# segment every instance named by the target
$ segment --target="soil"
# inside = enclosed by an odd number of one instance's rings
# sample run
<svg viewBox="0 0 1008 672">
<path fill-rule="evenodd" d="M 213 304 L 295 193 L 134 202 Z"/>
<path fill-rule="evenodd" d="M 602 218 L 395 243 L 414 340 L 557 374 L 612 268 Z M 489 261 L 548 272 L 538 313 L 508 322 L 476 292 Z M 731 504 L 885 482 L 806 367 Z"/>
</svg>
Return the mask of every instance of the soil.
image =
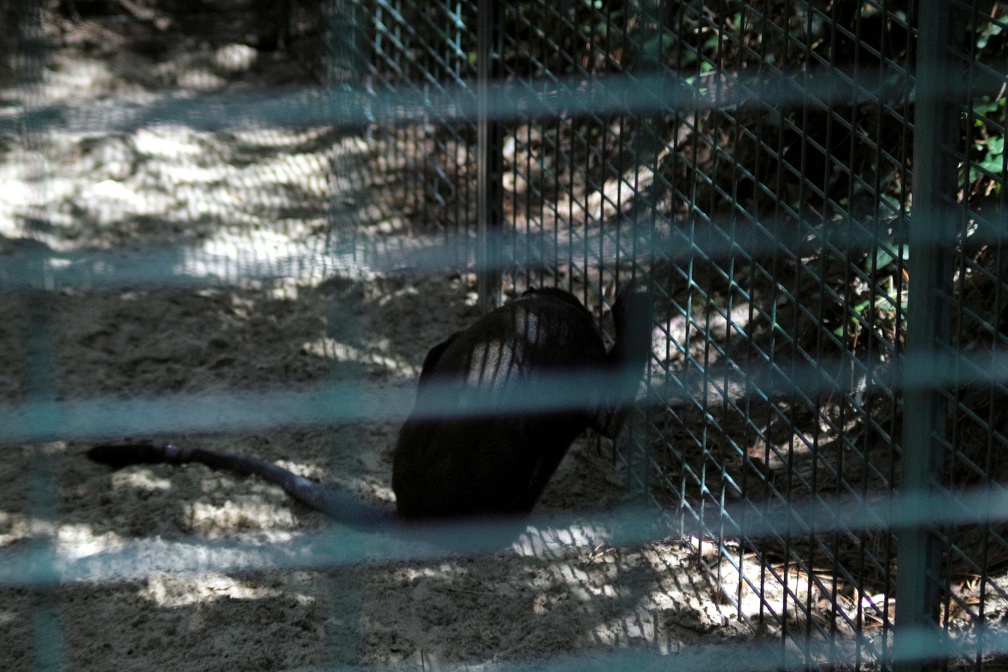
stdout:
<svg viewBox="0 0 1008 672">
<path fill-rule="evenodd" d="M 402 413 L 390 408 L 363 421 L 274 421 L 270 409 L 237 413 L 243 399 L 301 399 L 329 384 L 357 385 L 361 402 L 408 396 L 414 388 L 426 351 L 477 316 L 476 278 L 452 263 L 470 253 L 439 249 L 437 217 L 416 217 L 416 210 L 459 211 L 467 170 L 454 170 L 451 177 L 416 175 L 417 159 L 435 145 L 458 148 L 460 166 L 468 160 L 463 140 L 431 137 L 425 147 L 368 128 L 332 128 L 299 122 L 297 113 L 312 106 L 302 97 L 327 79 L 317 66 L 322 54 L 316 3 L 274 3 L 290 10 L 287 34 L 248 0 L 49 3 L 38 35 L 53 46 L 42 58 L 26 44 L 18 59 L 0 44 L 0 414 L 11 420 L 0 446 L 0 669 L 313 670 L 325 666 L 424 669 L 544 665 L 574 657 L 604 665 L 614 651 L 661 656 L 706 643 L 770 641 L 815 659 L 808 643 L 782 638 L 781 622 L 795 639 L 823 640 L 830 649 L 817 662 L 844 657 L 864 663 L 889 629 L 870 619 L 883 612 L 891 618 L 893 599 L 725 545 L 720 555 L 707 539 L 659 538 L 645 543 L 618 543 L 618 531 L 596 521 L 628 498 L 629 474 L 599 437 L 585 435 L 574 444 L 537 506 L 536 514 L 564 516 L 564 526 L 534 522 L 519 537 L 492 552 L 421 557 L 397 538 L 358 536 L 255 479 L 210 471 L 202 466 L 137 466 L 115 472 L 84 459 L 95 441 L 127 437 L 191 444 L 262 457 L 375 505 L 391 507 L 390 456 Z M 688 328 L 683 314 L 663 315 L 666 331 L 655 354 L 677 371 L 681 354 L 664 341 L 681 337 L 694 361 L 716 349 L 707 340 L 719 339 L 707 312 L 708 330 Z M 54 400 L 109 403 L 73 429 L 43 414 L 26 417 L 23 404 Z M 250 122 L 236 101 L 305 104 L 287 109 L 285 126 Z M 709 408 L 684 413 L 683 443 L 716 436 L 708 427 Z M 436 179 L 447 196 L 435 203 L 421 203 L 413 188 L 418 179 Z M 69 579 L 48 584 L 38 560 L 53 557 Z M 789 423 L 767 429 L 782 445 L 796 446 Z M 987 622 L 997 622 L 1008 606 L 985 597 Z M 551 208 L 576 216 L 573 202 Z M 33 441 L 16 441 L 18 432 L 35 432 Z M 22 283 L 44 277 L 43 290 Z"/>
<path fill-rule="evenodd" d="M 366 219 L 373 231 L 405 238 L 396 204 L 354 191 L 333 166 L 376 165 L 365 139 L 325 128 L 229 129 L 217 132 L 162 123 L 114 132 L 30 128 L 0 150 L 0 252 L 5 263 L 21 263 L 38 250 L 55 260 L 49 269 L 85 269 L 76 282 L 56 281 L 57 290 L 0 294 L 0 396 L 7 405 L 33 400 L 153 400 L 309 389 L 332 381 L 359 382 L 364 390 L 411 389 L 427 350 L 477 315 L 474 277 L 455 271 L 381 273 L 351 264 L 334 270 L 312 254 Z M 203 543 L 212 569 L 218 542 L 274 548 L 339 532 L 338 525 L 255 479 L 217 473 L 202 467 L 138 466 L 114 472 L 83 458 L 97 435 L 49 442 L 4 445 L 0 465 L 0 555 L 14 561 L 47 542 L 68 565 L 125 548 L 139 549 L 140 574 L 116 580 L 74 580 L 57 586 L 0 588 L 0 633 L 6 670 L 28 670 L 55 664 L 74 670 L 284 670 L 333 664 L 421 669 L 544 659 L 571 654 L 593 656 L 628 647 L 661 653 L 751 633 L 702 568 L 693 544 L 674 539 L 627 547 L 612 545 L 604 533 L 582 537 L 532 527 L 509 548 L 476 557 L 456 554 L 434 560 L 370 560 L 322 567 L 261 567 L 231 571 L 165 571 L 175 554 Z M 279 53 L 259 53 L 240 43 L 160 48 L 155 54 L 122 51 L 122 41 L 99 48 L 106 27 L 57 25 L 68 46 L 49 55 L 41 86 L 5 89 L 4 108 L 141 104 L 169 89 L 174 95 L 272 85 L 298 75 L 297 63 Z M 209 434 L 162 410 L 151 426 L 170 429 L 150 437 L 256 455 L 380 505 L 391 506 L 390 453 L 397 432 L 397 418 L 338 425 L 222 426 Z M 625 474 L 595 436 L 578 440 L 540 501 L 539 513 L 587 514 L 613 508 L 625 496 Z M 141 268 L 145 282 L 113 282 L 118 263 L 154 252 Z M 334 230 L 330 214 L 334 200 L 350 215 L 344 231 Z M 121 438 L 114 420 L 106 419 L 107 438 Z"/>
<path fill-rule="evenodd" d="M 138 580 L 72 583 L 47 591 L 7 590 L 0 602 L 0 631 L 11 670 L 31 669 L 41 647 L 71 669 L 288 669 L 333 663 L 416 669 L 443 664 L 514 660 L 631 646 L 665 651 L 746 631 L 699 569 L 687 544 L 658 542 L 624 549 L 600 541 L 565 546 L 529 543 L 549 532 L 531 529 L 525 543 L 488 556 L 400 562 L 363 562 L 322 571 L 154 572 Z M 51 310 L 57 345 L 55 378 L 61 398 L 136 396 L 273 388 L 346 376 L 378 385 L 412 385 L 427 347 L 472 316 L 468 285 L 458 278 L 396 277 L 342 285 L 299 286 L 297 300 L 273 298 L 270 290 L 163 290 L 93 293 L 64 292 L 52 298 Z M 198 467 L 140 466 L 113 472 L 87 461 L 81 453 L 90 443 L 6 446 L 0 468 L 0 548 L 11 553 L 27 549 L 34 539 L 49 539 L 63 556 L 87 557 L 146 540 L 155 568 L 182 542 L 229 540 L 252 546 L 295 542 L 334 530 L 329 519 L 293 502 L 274 486 Z M 381 505 L 390 505 L 390 449 L 395 439 L 396 423 L 382 423 L 161 438 L 257 455 Z M 623 496 L 623 476 L 597 442 L 586 437 L 576 444 L 543 497 L 539 512 L 587 512 L 612 507 Z M 23 352 L 24 321 L 13 319 L 2 332 L 8 354 Z M 43 487 L 40 460 L 51 466 L 57 485 L 53 493 Z M 348 317 L 357 323 L 350 336 L 343 333 Z M 5 372 L 24 368 L 8 360 Z"/>
</svg>

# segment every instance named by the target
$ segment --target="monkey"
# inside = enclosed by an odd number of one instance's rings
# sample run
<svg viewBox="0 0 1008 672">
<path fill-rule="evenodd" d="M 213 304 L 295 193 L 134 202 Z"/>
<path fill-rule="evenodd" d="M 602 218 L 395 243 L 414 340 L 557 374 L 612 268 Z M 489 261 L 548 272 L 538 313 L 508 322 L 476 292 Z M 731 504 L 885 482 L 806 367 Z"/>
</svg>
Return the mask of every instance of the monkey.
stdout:
<svg viewBox="0 0 1008 672">
<path fill-rule="evenodd" d="M 614 439 L 622 425 L 651 352 L 651 306 L 649 293 L 638 288 L 621 293 L 613 307 L 616 341 L 608 352 L 588 310 L 572 293 L 554 288 L 529 289 L 517 299 L 493 310 L 433 347 L 424 358 L 413 409 L 403 424 L 393 452 L 392 485 L 396 500 L 395 511 L 363 503 L 261 459 L 208 450 L 147 443 L 99 444 L 86 451 L 87 458 L 117 469 L 133 464 L 194 462 L 244 475 L 254 475 L 281 487 L 288 495 L 350 527 L 367 532 L 411 522 L 482 516 L 505 517 L 529 514 L 572 442 L 588 427 Z M 578 404 L 494 412 L 495 402 L 525 395 L 565 374 L 589 374 L 591 383 Z"/>
</svg>

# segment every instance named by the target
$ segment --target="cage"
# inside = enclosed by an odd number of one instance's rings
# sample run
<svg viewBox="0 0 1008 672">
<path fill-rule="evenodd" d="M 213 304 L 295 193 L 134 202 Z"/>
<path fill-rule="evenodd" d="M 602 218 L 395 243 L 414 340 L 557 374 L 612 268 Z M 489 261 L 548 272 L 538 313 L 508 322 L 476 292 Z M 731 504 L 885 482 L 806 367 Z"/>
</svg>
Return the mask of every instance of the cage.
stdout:
<svg viewBox="0 0 1008 672">
<path fill-rule="evenodd" d="M 683 666 L 701 669 L 1000 667 L 1006 645 L 1004 430 L 1006 277 L 1003 264 L 1006 9 L 993 2 L 648 0 L 553 3 L 259 0 L 18 0 L 0 12 L 0 239 L 4 366 L 0 367 L 0 631 L 12 669 L 106 669 L 113 666 L 255 669 Z M 613 301 L 636 285 L 654 297 L 650 358 L 624 430 L 615 443 L 590 433 L 575 441 L 531 516 L 505 550 L 496 546 L 492 520 L 444 528 L 470 550 L 448 552 L 398 535 L 347 530 L 262 482 L 200 467 L 142 466 L 111 472 L 82 458 L 93 443 L 132 436 L 258 456 L 367 502 L 390 505 L 390 455 L 429 349 L 491 308 L 537 286 L 567 289 L 589 309 L 607 345 L 614 341 Z"/>
</svg>

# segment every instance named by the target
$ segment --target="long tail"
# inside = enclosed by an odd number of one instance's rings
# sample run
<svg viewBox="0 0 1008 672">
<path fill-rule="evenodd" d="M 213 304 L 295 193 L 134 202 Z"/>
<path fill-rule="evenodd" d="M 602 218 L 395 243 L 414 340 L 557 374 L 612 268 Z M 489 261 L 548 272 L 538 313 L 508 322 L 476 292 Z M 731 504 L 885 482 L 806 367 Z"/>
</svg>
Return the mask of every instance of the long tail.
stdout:
<svg viewBox="0 0 1008 672">
<path fill-rule="evenodd" d="M 200 463 L 213 469 L 227 471 L 243 475 L 254 475 L 282 488 L 289 496 L 347 526 L 364 531 L 375 531 L 398 524 L 393 511 L 364 504 L 349 495 L 331 490 L 276 465 L 257 458 L 196 448 L 179 447 L 172 444 L 129 443 L 125 444 L 100 444 L 86 451 L 86 456 L 93 461 L 118 469 L 134 464 L 167 464 Z"/>
</svg>

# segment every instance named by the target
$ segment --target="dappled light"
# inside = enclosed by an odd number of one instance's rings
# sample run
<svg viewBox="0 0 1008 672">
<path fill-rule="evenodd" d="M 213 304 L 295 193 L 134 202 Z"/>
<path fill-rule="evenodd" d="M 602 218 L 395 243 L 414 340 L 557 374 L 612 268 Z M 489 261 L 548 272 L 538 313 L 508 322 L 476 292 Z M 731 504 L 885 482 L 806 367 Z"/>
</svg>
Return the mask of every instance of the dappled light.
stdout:
<svg viewBox="0 0 1008 672">
<path fill-rule="evenodd" d="M 23 0 L 0 5 L 0 409 L 0 668 L 15 670 L 230 670 L 595 668 L 733 672 L 791 672 L 810 669 L 980 672 L 1005 666 L 1008 611 L 1008 284 L 1005 245 L 1008 5 L 935 1 L 455 3 L 223 0 Z"/>
<path fill-rule="evenodd" d="M 250 600 L 276 598 L 282 595 L 280 591 L 261 586 L 256 586 L 236 578 L 220 574 L 205 574 L 193 576 L 154 575 L 138 594 L 158 607 L 173 608 L 185 607 L 222 600 Z M 303 600 L 310 602 L 315 598 L 300 596 Z"/>
</svg>

